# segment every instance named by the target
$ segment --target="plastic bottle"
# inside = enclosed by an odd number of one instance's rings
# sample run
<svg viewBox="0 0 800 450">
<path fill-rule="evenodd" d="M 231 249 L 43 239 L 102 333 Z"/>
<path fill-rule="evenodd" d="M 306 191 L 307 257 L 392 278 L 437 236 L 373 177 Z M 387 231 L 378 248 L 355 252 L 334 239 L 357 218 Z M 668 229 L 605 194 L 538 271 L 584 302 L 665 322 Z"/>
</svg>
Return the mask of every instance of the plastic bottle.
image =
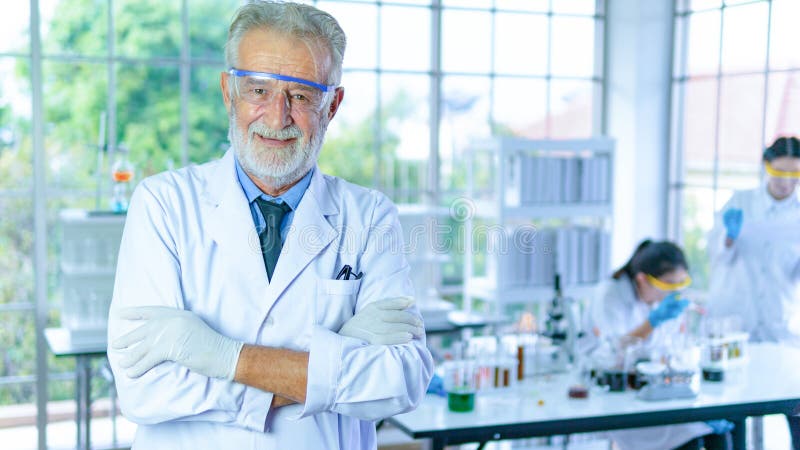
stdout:
<svg viewBox="0 0 800 450">
<path fill-rule="evenodd" d="M 111 209 L 114 213 L 125 213 L 127 210 L 133 182 L 134 173 L 134 169 L 128 158 L 128 150 L 124 147 L 119 147 L 116 152 L 116 159 L 112 166 L 112 184 Z"/>
</svg>

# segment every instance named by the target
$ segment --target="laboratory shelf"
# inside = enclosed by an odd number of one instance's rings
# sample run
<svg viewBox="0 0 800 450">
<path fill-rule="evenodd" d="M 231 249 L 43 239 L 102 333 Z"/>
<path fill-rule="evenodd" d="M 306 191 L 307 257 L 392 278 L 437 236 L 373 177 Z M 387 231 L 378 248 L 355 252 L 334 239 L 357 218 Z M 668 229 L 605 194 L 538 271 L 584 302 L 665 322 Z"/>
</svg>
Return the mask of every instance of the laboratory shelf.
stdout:
<svg viewBox="0 0 800 450">
<path fill-rule="evenodd" d="M 560 274 L 564 295 L 575 298 L 590 298 L 598 282 L 606 277 L 610 260 L 611 220 L 613 213 L 613 184 L 614 140 L 605 137 L 563 140 L 534 140 L 512 137 L 495 137 L 471 141 L 465 151 L 468 207 L 465 223 L 464 300 L 470 306 L 473 298 L 492 303 L 496 306 L 541 302 L 553 296 L 552 281 L 556 273 Z M 475 273 L 475 258 L 479 253 L 486 257 L 484 273 Z M 487 233 L 485 248 L 477 249 L 475 237 Z"/>
</svg>

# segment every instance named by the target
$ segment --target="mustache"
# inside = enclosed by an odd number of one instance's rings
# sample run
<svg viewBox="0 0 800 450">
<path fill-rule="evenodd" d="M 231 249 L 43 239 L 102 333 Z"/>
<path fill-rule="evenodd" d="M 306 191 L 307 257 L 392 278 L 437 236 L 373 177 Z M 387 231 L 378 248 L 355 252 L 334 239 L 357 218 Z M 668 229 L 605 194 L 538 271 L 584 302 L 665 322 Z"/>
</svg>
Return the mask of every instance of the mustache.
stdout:
<svg viewBox="0 0 800 450">
<path fill-rule="evenodd" d="M 248 128 L 248 135 L 252 138 L 253 134 L 258 134 L 269 139 L 273 139 L 284 140 L 303 137 L 303 131 L 295 124 L 290 125 L 290 126 L 280 130 L 275 130 L 262 123 L 254 122 Z"/>
</svg>

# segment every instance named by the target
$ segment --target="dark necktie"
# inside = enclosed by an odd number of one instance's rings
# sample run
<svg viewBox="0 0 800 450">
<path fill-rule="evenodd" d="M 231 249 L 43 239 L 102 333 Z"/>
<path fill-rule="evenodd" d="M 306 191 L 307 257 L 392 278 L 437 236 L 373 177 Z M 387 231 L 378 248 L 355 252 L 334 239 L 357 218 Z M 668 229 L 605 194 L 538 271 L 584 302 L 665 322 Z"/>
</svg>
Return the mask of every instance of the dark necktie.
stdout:
<svg viewBox="0 0 800 450">
<path fill-rule="evenodd" d="M 270 281 L 275 269 L 281 250 L 282 245 L 280 233 L 280 226 L 285 215 L 291 209 L 284 201 L 279 204 L 265 200 L 259 196 L 255 201 L 262 214 L 266 224 L 264 230 L 260 232 L 259 237 L 264 264 Z"/>
</svg>

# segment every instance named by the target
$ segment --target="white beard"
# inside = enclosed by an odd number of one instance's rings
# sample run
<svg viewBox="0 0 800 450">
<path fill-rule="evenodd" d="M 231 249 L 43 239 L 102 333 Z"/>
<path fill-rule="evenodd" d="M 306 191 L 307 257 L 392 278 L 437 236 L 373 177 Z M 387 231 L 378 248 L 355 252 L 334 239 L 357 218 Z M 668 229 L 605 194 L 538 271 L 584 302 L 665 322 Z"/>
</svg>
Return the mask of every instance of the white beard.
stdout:
<svg viewBox="0 0 800 450">
<path fill-rule="evenodd" d="M 236 125 L 235 108 L 231 108 L 231 112 L 229 116 L 229 139 L 239 163 L 246 172 L 274 189 L 278 189 L 291 184 L 302 178 L 316 164 L 327 125 L 327 121 L 322 120 L 318 131 L 309 143 L 301 130 L 294 124 L 282 130 L 273 130 L 260 122 L 255 122 L 249 125 L 246 137 Z M 268 148 L 259 144 L 255 134 L 274 139 L 284 139 L 295 138 L 294 143 L 284 148 Z"/>
</svg>

